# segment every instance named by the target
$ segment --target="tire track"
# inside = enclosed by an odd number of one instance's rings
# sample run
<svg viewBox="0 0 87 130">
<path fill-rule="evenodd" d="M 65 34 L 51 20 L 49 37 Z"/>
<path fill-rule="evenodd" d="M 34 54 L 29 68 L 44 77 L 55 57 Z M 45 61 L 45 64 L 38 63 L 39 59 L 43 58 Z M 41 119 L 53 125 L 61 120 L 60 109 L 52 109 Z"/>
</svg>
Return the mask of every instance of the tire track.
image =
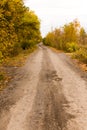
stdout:
<svg viewBox="0 0 87 130">
<path fill-rule="evenodd" d="M 61 84 L 62 78 L 58 76 L 53 66 L 48 54 L 47 50 L 44 47 L 44 55 L 42 65 L 42 69 L 40 73 L 40 78 L 37 89 L 37 93 L 35 99 L 32 109 L 31 113 L 27 118 L 28 121 L 29 119 L 29 123 L 27 125 L 27 130 L 57 130 L 61 130 L 65 129 L 67 122 L 70 119 L 75 117 L 71 115 L 66 113 L 63 106 L 65 105 L 68 106 L 68 103 L 64 96 L 62 92 L 62 86 Z"/>
</svg>

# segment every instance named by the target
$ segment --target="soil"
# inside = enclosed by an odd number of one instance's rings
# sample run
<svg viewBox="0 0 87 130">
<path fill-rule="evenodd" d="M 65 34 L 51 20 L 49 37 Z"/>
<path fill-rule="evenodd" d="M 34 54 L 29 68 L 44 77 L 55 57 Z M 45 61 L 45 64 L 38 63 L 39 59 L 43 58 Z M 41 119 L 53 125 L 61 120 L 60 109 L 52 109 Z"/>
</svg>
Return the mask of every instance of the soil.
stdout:
<svg viewBox="0 0 87 130">
<path fill-rule="evenodd" d="M 26 63 L 23 67 L 19 68 L 15 68 L 15 71 L 11 70 L 11 68 L 9 68 L 12 73 L 13 71 L 13 77 L 11 81 L 8 85 L 4 90 L 0 92 L 0 130 L 87 130 L 87 74 L 86 72 L 82 72 L 79 68 L 73 61 L 73 60 L 62 52 L 56 52 L 42 45 L 40 45 L 36 51 L 30 55 L 26 62 Z"/>
</svg>

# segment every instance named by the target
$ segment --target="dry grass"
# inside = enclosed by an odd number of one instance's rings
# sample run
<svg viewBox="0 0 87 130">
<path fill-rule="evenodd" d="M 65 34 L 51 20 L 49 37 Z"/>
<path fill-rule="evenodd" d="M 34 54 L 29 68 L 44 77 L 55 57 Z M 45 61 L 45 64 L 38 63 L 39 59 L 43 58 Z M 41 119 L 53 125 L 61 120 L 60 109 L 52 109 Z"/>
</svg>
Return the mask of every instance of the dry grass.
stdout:
<svg viewBox="0 0 87 130">
<path fill-rule="evenodd" d="M 77 59 L 73 59 L 76 64 L 84 71 L 87 71 L 87 64 L 86 64 L 82 62 Z"/>
<path fill-rule="evenodd" d="M 66 53 L 67 56 L 71 57 L 75 63 L 84 71 L 87 71 L 87 64 L 83 63 L 84 62 L 79 61 L 79 59 L 72 58 L 73 56 L 73 53 Z M 51 49 L 52 50 L 58 53 L 64 52 L 63 51 L 55 49 L 56 48 L 50 47 Z"/>
<path fill-rule="evenodd" d="M 29 50 L 27 50 L 18 55 L 14 57 L 8 57 L 5 59 L 4 60 L 2 65 L 5 66 L 9 66 L 20 67 L 24 65 L 26 60 L 28 57 L 30 53 Z"/>
<path fill-rule="evenodd" d="M 50 49 L 58 53 L 63 52 L 62 50 L 59 50 L 52 47 L 49 47 Z"/>
<path fill-rule="evenodd" d="M 0 91 L 4 88 L 8 86 L 8 84 L 14 76 L 14 69 L 16 71 L 17 68 L 21 67 L 25 64 L 26 60 L 29 56 L 29 54 L 35 50 L 37 48 L 33 48 L 35 49 L 23 51 L 22 53 L 15 57 L 8 57 L 5 59 L 4 59 L 3 63 L 0 64 Z"/>
<path fill-rule="evenodd" d="M 87 71 L 87 64 L 84 63 L 79 60 L 80 59 L 73 58 L 73 53 L 67 53 L 65 54 L 72 58 L 75 63 L 84 71 Z"/>
</svg>

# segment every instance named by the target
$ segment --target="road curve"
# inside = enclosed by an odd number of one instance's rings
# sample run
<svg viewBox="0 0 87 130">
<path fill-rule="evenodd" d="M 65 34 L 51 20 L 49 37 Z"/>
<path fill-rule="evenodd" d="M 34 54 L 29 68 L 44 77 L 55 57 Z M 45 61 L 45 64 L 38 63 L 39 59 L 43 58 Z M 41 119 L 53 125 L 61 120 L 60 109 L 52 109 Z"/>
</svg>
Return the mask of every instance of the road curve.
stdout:
<svg viewBox="0 0 87 130">
<path fill-rule="evenodd" d="M 4 90 L 0 95 L 0 130 L 87 130 L 87 82 L 80 70 L 74 64 L 70 58 L 68 57 L 63 53 L 57 53 L 42 45 L 40 45 L 37 51 L 31 54 L 31 55 L 26 63 L 26 65 L 18 70 L 16 75 L 9 87 Z"/>
</svg>

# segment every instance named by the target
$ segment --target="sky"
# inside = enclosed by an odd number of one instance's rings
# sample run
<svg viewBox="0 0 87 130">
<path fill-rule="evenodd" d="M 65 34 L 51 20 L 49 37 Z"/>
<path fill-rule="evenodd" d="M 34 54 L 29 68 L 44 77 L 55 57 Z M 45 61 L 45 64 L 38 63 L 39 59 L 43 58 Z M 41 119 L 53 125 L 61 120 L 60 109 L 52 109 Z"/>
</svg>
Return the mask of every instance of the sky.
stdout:
<svg viewBox="0 0 87 130">
<path fill-rule="evenodd" d="M 73 20 L 77 18 L 80 22 L 81 26 L 85 28 L 87 31 L 87 0 L 24 0 L 25 5 L 35 12 L 35 13 L 39 18 L 41 22 L 41 30 L 40 28 L 42 36 L 45 37 L 48 32 L 51 31 L 56 28 L 62 27 L 63 25 L 73 21 Z"/>
</svg>

